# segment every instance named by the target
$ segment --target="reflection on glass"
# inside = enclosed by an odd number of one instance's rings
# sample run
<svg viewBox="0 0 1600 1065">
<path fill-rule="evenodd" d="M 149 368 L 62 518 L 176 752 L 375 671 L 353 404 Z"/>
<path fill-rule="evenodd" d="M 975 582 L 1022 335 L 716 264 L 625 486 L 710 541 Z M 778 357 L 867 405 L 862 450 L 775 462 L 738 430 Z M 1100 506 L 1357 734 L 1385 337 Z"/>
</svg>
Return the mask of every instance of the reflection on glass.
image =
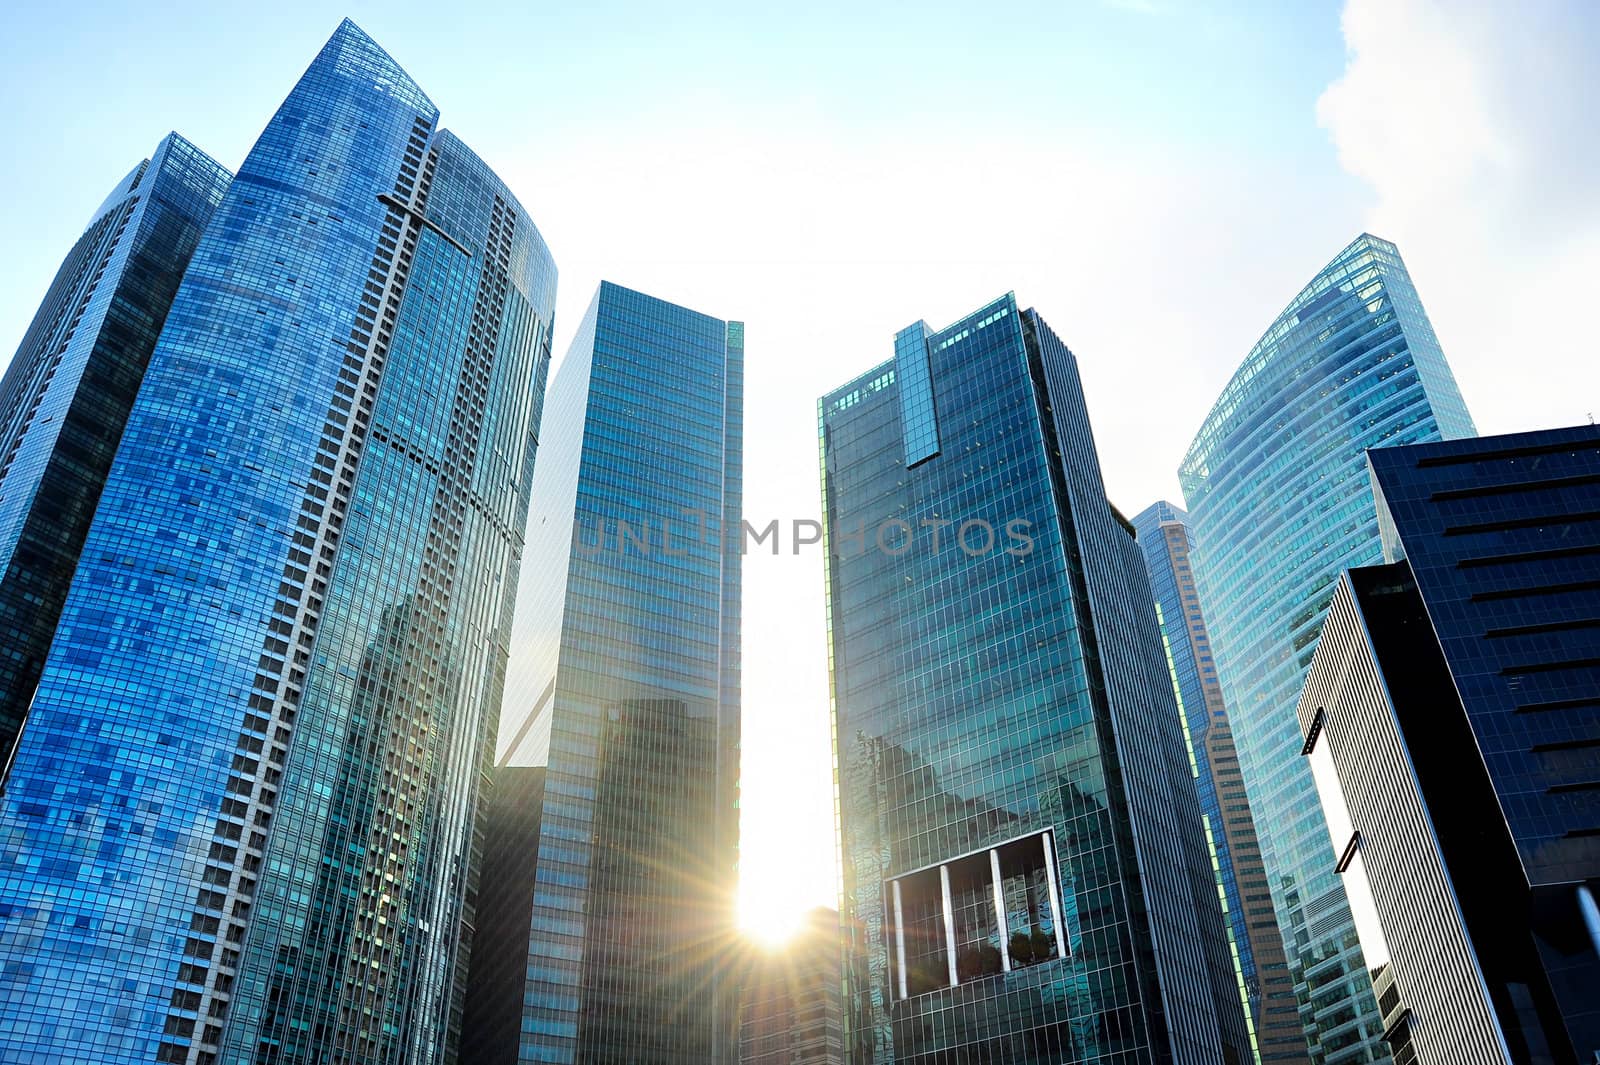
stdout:
<svg viewBox="0 0 1600 1065">
<path fill-rule="evenodd" d="M 1055 932 L 1055 917 L 1048 885 L 1048 872 L 1041 853 L 1030 853 L 1035 849 L 1014 845 L 999 850 L 1001 893 L 1005 910 L 1010 961 L 1013 968 L 1053 959 L 1059 955 Z"/>
<path fill-rule="evenodd" d="M 940 877 L 938 869 L 930 869 L 900 879 L 897 884 L 901 910 L 901 923 L 897 929 L 900 945 L 896 955 L 904 958 L 903 998 L 950 986 Z"/>
<path fill-rule="evenodd" d="M 1049 851 L 1054 845 L 1052 833 L 1043 831 L 892 880 L 886 893 L 893 909 L 888 918 L 896 938 L 895 956 L 900 970 L 895 981 L 901 999 L 952 986 L 960 984 L 1065 956 L 1065 946 L 1056 917 L 1059 895 L 1053 886 Z"/>
</svg>

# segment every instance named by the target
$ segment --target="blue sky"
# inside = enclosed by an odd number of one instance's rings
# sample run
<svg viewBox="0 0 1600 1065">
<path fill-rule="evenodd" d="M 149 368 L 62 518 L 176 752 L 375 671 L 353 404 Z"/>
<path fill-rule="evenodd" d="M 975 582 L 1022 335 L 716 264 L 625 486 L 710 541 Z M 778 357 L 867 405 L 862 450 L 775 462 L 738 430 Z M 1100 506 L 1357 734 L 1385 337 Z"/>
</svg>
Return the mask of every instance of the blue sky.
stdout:
<svg viewBox="0 0 1600 1065">
<path fill-rule="evenodd" d="M 894 331 L 922 317 L 938 327 L 1008 290 L 1038 309 L 1079 355 L 1110 496 L 1128 514 L 1176 491 L 1174 471 L 1194 429 L 1244 353 L 1299 286 L 1363 228 L 1398 241 L 1481 430 L 1492 432 L 1574 423 L 1600 411 L 1600 374 L 1587 313 L 1600 267 L 1600 211 L 1592 114 L 1600 112 L 1600 7 L 1579 3 L 1432 3 L 1426 0 L 1217 4 L 1126 1 L 989 5 L 935 3 L 448 5 L 80 5 L 9 10 L 0 39 L 0 204 L 7 238 L 0 266 L 0 349 L 15 346 L 61 258 L 112 184 L 173 128 L 233 168 L 343 13 L 353 17 L 423 84 L 452 128 L 510 183 L 545 234 L 561 268 L 556 357 L 602 276 L 748 325 L 747 512 L 755 522 L 817 516 L 815 397 L 889 356 Z M 830 898 L 832 887 L 821 557 L 815 553 L 746 562 L 745 870 L 785 905 Z"/>
<path fill-rule="evenodd" d="M 846 130 L 869 131 L 881 125 L 926 128 L 992 119 L 1055 129 L 1138 130 L 1142 136 L 1227 141 L 1242 150 L 1318 151 L 1327 147 L 1301 119 L 1343 61 L 1336 6 L 1324 4 L 1156 7 L 1136 3 L 1020 4 L 987 10 L 971 4 L 583 4 L 520 10 L 427 5 L 356 3 L 344 11 L 376 36 L 456 117 L 460 132 L 488 151 L 507 139 L 561 137 L 597 125 L 625 128 L 646 120 L 683 121 L 682 106 L 753 119 L 815 113 Z M 14 11 L 8 18 L 3 82 L 8 98 L 28 104 L 10 115 L 22 145 L 48 148 L 57 129 L 93 135 L 93 148 L 136 150 L 150 125 L 177 125 L 221 155 L 240 155 L 253 137 L 254 120 L 283 96 L 285 71 L 300 69 L 338 18 L 327 6 L 289 3 L 238 9 L 208 4 L 169 4 L 161 8 L 90 4 Z"/>
</svg>

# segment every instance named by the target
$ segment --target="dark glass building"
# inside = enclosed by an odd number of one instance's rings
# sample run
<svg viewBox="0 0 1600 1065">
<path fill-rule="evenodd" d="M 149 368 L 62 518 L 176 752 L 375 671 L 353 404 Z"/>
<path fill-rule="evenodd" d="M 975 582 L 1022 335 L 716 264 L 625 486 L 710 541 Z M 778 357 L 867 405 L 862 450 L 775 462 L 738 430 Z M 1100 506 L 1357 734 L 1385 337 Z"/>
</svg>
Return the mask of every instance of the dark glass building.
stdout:
<svg viewBox="0 0 1600 1065">
<path fill-rule="evenodd" d="M 195 246 L 231 179 L 226 170 L 174 132 L 120 181 L 98 210 L 61 265 L 0 384 L 0 777 L 28 710 L 91 521 L 145 368 Z"/>
<path fill-rule="evenodd" d="M 436 130 L 437 110 L 394 61 L 348 20 L 336 31 L 263 131 L 204 231 L 156 344 L 85 544 L 0 805 L 0 1059 L 30 1062 L 438 1062 L 452 1059 L 473 917 L 477 791 L 490 764 L 548 353 L 555 270 L 534 225 L 503 185 L 456 138 Z"/>
<path fill-rule="evenodd" d="M 1266 872 L 1215 666 L 1191 562 L 1194 543 L 1184 510 L 1161 500 L 1132 519 L 1143 552 L 1172 669 L 1173 681 L 1195 767 L 1195 782 L 1212 849 L 1259 1055 L 1263 1063 L 1307 1063 L 1308 1057 L 1294 987 L 1274 915 Z"/>
<path fill-rule="evenodd" d="M 797 934 L 780 946 L 755 947 L 741 971 L 740 1065 L 844 1065 L 842 972 L 838 912 L 820 907 L 807 913 Z"/>
<path fill-rule="evenodd" d="M 1590 1065 L 1600 1054 L 1600 770 L 1600 428 L 1586 427 L 1378 450 L 1369 454 L 1387 565 L 1352 569 L 1340 584 L 1298 709 L 1305 747 L 1329 823 L 1331 844 L 1323 859 L 1345 882 L 1395 1059 L 1429 1065 Z"/>
<path fill-rule="evenodd" d="M 476 1065 L 518 1065 L 528 951 L 528 921 L 532 910 L 543 803 L 545 771 L 544 767 L 500 767 L 495 770 L 483 818 L 483 855 L 476 909 L 476 920 L 462 1028 L 461 1060 Z"/>
<path fill-rule="evenodd" d="M 1381 1024 L 1360 957 L 1360 945 L 1339 880 L 1324 862 L 1326 831 L 1293 713 L 1325 613 L 1343 568 L 1379 562 L 1381 551 L 1364 457 L 1367 448 L 1476 435 L 1474 427 L 1407 271 L 1395 245 L 1363 233 L 1308 282 L 1255 344 L 1208 414 L 1178 471 L 1196 544 L 1193 559 L 1198 596 L 1205 605 L 1209 634 L 1313 1061 L 1319 1065 L 1348 1065 L 1387 1060 Z"/>
<path fill-rule="evenodd" d="M 919 321 L 896 335 L 894 358 L 822 398 L 820 412 L 828 566 L 828 611 L 848 958 L 845 1040 L 855 1063 L 1247 1062 L 1253 1054 L 1152 594 L 1133 531 L 1105 497 L 1075 358 L 1035 312 L 1020 310 L 1009 294 L 937 332 Z"/>
<path fill-rule="evenodd" d="M 636 1061 L 662 1065 L 731 1065 L 737 1054 L 737 989 L 726 974 L 735 949 L 742 491 L 743 327 L 606 282 L 599 289 L 552 384 L 530 522 L 530 568 L 520 594 L 501 742 L 503 765 L 546 767 L 532 909 L 521 917 L 527 953 L 520 1061 L 594 1065 Z"/>
</svg>

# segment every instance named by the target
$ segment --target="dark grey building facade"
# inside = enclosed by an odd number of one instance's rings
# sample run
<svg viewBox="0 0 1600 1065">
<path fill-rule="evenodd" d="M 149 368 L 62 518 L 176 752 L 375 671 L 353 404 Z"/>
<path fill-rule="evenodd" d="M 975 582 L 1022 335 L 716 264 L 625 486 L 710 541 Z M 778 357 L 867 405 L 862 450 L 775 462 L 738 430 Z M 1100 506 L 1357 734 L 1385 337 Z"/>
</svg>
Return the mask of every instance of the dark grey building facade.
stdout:
<svg viewBox="0 0 1600 1065">
<path fill-rule="evenodd" d="M 517 1061 L 526 982 L 528 923 L 533 903 L 546 770 L 542 767 L 500 767 L 494 772 L 481 819 L 483 840 L 473 948 L 466 989 L 460 1060 L 475 1065 L 515 1065 Z"/>
<path fill-rule="evenodd" d="M 820 400 L 833 710 L 838 759 L 847 959 L 846 1043 L 856 1065 L 1074 1061 L 1242 1063 L 1252 1057 L 1239 990 L 1148 579 L 1132 528 L 1107 502 L 1074 356 L 1037 314 L 1006 295 L 939 331 L 917 322 L 896 336 L 894 357 Z"/>
<path fill-rule="evenodd" d="M 1336 596 L 1298 708 L 1305 746 L 1330 827 L 1330 862 L 1347 889 L 1390 1043 L 1398 1062 L 1591 1065 L 1600 1050 L 1600 915 L 1594 901 L 1600 886 L 1600 428 L 1588 427 L 1374 450 L 1368 455 L 1388 565 L 1348 570 Z"/>
</svg>

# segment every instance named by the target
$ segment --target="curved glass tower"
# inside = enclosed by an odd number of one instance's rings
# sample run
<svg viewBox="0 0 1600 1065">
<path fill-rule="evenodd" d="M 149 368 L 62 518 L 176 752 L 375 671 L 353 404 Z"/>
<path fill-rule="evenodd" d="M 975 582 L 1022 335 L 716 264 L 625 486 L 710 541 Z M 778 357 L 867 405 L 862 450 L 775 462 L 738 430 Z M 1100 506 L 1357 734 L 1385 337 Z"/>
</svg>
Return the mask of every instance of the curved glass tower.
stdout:
<svg viewBox="0 0 1600 1065">
<path fill-rule="evenodd" d="M 1327 831 L 1301 747 L 1295 707 L 1320 627 L 1343 568 L 1380 562 L 1382 554 L 1365 457 L 1366 448 L 1476 435 L 1470 417 L 1395 246 L 1363 233 L 1309 282 L 1259 340 L 1214 405 L 1183 460 L 1179 475 L 1196 541 L 1194 567 L 1214 652 L 1313 1060 L 1328 1065 L 1387 1060 L 1381 1025 L 1344 894 L 1328 852 Z"/>
<path fill-rule="evenodd" d="M 455 138 L 435 131 L 437 109 L 372 39 L 346 20 L 319 54 L 258 139 L 200 241 L 154 352 L 86 542 L 0 806 L 0 1059 L 33 1062 L 430 1062 L 444 1060 L 458 1016 L 473 895 L 473 816 L 495 729 L 548 348 L 555 269 L 531 221 L 502 184 Z"/>
<path fill-rule="evenodd" d="M 69 252 L 0 383 L 0 776 L 31 701 L 85 538 L 142 377 L 189 260 L 230 180 L 229 172 L 174 132 L 118 183 Z"/>
</svg>

